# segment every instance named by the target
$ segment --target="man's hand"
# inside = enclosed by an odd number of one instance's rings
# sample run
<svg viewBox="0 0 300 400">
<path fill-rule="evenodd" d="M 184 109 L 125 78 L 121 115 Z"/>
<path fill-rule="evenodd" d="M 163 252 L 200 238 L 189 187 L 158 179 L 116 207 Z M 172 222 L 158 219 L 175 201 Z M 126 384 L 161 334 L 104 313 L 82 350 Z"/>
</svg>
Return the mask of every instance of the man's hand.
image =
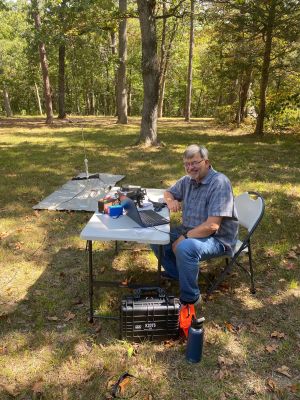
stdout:
<svg viewBox="0 0 300 400">
<path fill-rule="evenodd" d="M 169 210 L 173 212 L 176 212 L 181 210 L 181 206 L 179 201 L 175 199 L 171 192 L 165 191 L 164 193 L 164 197 L 165 203 L 166 203 Z"/>
<path fill-rule="evenodd" d="M 182 234 L 172 245 L 172 249 L 174 253 L 176 252 L 176 248 L 179 243 L 183 240 L 185 240 L 185 238 Z"/>
<path fill-rule="evenodd" d="M 170 199 L 166 200 L 167 205 L 170 211 L 175 212 L 180 211 L 181 209 L 181 207 L 180 202 L 174 199 Z"/>
</svg>

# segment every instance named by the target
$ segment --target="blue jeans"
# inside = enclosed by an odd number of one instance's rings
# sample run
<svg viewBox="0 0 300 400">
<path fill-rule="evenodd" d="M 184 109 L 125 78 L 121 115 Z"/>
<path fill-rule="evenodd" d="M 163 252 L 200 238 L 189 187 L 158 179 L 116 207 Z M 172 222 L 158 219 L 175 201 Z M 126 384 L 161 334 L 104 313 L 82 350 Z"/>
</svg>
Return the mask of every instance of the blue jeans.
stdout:
<svg viewBox="0 0 300 400">
<path fill-rule="evenodd" d="M 179 227 L 171 228 L 170 236 L 171 240 L 169 244 L 163 246 L 163 249 L 161 263 L 168 275 L 175 280 L 179 280 L 180 290 L 180 300 L 184 303 L 193 303 L 198 300 L 200 293 L 198 283 L 199 265 L 200 261 L 214 257 L 225 253 L 225 248 L 223 244 L 213 237 L 199 238 L 189 238 L 181 241 L 177 246 L 175 255 L 172 249 L 172 244 L 181 234 L 183 227 Z M 150 245 L 157 257 L 158 255 L 158 245 Z"/>
</svg>

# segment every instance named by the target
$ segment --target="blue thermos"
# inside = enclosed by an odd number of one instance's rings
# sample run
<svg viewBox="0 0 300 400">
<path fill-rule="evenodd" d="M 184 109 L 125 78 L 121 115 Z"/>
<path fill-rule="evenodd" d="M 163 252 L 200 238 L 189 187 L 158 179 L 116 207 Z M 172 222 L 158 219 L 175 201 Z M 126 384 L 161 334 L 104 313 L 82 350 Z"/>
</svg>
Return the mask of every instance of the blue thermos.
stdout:
<svg viewBox="0 0 300 400">
<path fill-rule="evenodd" d="M 205 320 L 205 318 L 203 317 L 199 319 L 193 319 L 190 327 L 188 332 L 188 336 L 186 352 L 186 358 L 189 362 L 196 363 L 201 361 L 203 348 L 203 343 L 204 333 L 203 324 Z"/>
</svg>

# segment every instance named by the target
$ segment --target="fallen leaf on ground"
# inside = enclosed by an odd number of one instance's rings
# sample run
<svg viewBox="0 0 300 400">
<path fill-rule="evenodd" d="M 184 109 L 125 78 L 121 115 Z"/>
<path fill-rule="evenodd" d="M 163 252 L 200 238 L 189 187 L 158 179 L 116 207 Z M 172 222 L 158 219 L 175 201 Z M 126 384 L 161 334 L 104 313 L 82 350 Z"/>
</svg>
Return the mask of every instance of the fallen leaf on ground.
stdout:
<svg viewBox="0 0 300 400">
<path fill-rule="evenodd" d="M 20 391 L 15 384 L 6 384 L 0 383 L 0 387 L 2 387 L 10 396 L 15 397 L 20 393 Z"/>
<path fill-rule="evenodd" d="M 266 252 L 267 257 L 274 257 L 276 254 L 276 252 L 272 249 L 268 249 Z"/>
<path fill-rule="evenodd" d="M 218 356 L 218 364 L 221 368 L 225 366 L 225 367 L 230 366 L 232 366 L 234 364 L 233 360 L 232 360 L 229 358 L 227 358 L 223 356 Z"/>
<path fill-rule="evenodd" d="M 287 386 L 287 388 L 290 392 L 295 393 L 300 393 L 300 383 L 297 383 Z"/>
<path fill-rule="evenodd" d="M 222 292 L 228 292 L 230 288 L 230 285 L 228 283 L 224 282 L 219 285 L 219 290 Z"/>
<path fill-rule="evenodd" d="M 9 236 L 9 233 L 7 232 L 0 232 L 0 240 L 2 240 Z"/>
<path fill-rule="evenodd" d="M 57 321 L 60 319 L 56 316 L 47 316 L 46 319 L 50 321 Z"/>
<path fill-rule="evenodd" d="M 280 264 L 280 266 L 282 269 L 289 270 L 295 270 L 297 266 L 296 265 L 295 263 L 289 262 L 285 262 L 284 260 L 284 262 Z"/>
<path fill-rule="evenodd" d="M 279 339 L 283 339 L 285 338 L 285 334 L 282 332 L 275 331 L 273 332 L 272 332 L 270 336 L 273 338 Z"/>
<path fill-rule="evenodd" d="M 120 393 L 122 396 L 125 392 L 126 388 L 130 383 L 131 379 L 129 376 L 125 378 L 124 379 L 123 381 L 119 383 Z"/>
<path fill-rule="evenodd" d="M 297 260 L 298 258 L 295 252 L 294 251 L 290 251 L 287 255 L 286 257 L 289 259 L 293 259 Z"/>
<path fill-rule="evenodd" d="M 69 321 L 75 318 L 76 316 L 77 315 L 69 311 L 68 312 L 64 314 L 65 319 L 63 320 L 68 321 Z"/>
<path fill-rule="evenodd" d="M 236 335 L 237 331 L 236 328 L 230 323 L 229 322 L 225 322 L 225 324 L 226 330 L 232 333 L 235 333 Z"/>
<path fill-rule="evenodd" d="M 271 333 L 271 337 L 277 339 L 283 339 L 285 338 L 285 334 L 282 332 L 275 331 Z"/>
<path fill-rule="evenodd" d="M 164 341 L 164 347 L 166 348 L 170 348 L 175 346 L 176 342 L 173 340 L 168 340 Z"/>
<path fill-rule="evenodd" d="M 266 380 L 266 385 L 268 390 L 272 392 L 276 391 L 278 388 L 278 387 L 275 381 L 270 378 Z"/>
<path fill-rule="evenodd" d="M 266 350 L 268 353 L 272 353 L 278 350 L 279 346 L 278 344 L 274 343 L 275 344 L 271 344 L 266 346 Z"/>
<path fill-rule="evenodd" d="M 83 341 L 81 341 L 75 345 L 75 349 L 74 349 L 76 354 L 78 354 L 82 356 L 87 354 L 91 352 L 92 351 L 92 347 L 87 343 Z"/>
<path fill-rule="evenodd" d="M 284 365 L 276 369 L 276 373 L 277 372 L 289 378 L 292 378 L 292 376 L 291 376 L 289 368 L 286 366 Z"/>
<path fill-rule="evenodd" d="M 40 213 L 38 211 L 34 210 L 34 214 L 38 219 L 40 217 Z"/>
<path fill-rule="evenodd" d="M 220 369 L 216 371 L 215 371 L 214 375 L 216 379 L 221 380 L 222 380 L 230 376 L 230 371 L 225 368 L 221 368 L 223 369 Z"/>
<path fill-rule="evenodd" d="M 32 388 L 32 390 L 35 394 L 42 393 L 43 393 L 44 389 L 44 382 L 42 381 L 38 381 L 35 383 L 34 384 Z"/>
<path fill-rule="evenodd" d="M 130 382 L 132 377 L 133 378 L 135 377 L 127 372 L 126 372 L 120 376 L 116 382 L 112 385 L 109 386 L 111 386 L 111 395 L 114 397 L 116 397 L 119 391 L 122 396 L 124 393 L 126 388 Z M 109 384 L 111 383 L 111 379 L 109 382 Z"/>
</svg>

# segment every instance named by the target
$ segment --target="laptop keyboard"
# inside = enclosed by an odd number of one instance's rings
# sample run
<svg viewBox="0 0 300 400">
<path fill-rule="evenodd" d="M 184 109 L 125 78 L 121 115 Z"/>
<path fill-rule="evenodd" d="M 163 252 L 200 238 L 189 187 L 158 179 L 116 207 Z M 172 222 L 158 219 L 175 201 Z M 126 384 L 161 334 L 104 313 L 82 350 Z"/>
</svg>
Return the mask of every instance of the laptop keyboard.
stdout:
<svg viewBox="0 0 300 400">
<path fill-rule="evenodd" d="M 154 226 L 166 224 L 169 224 L 169 220 L 163 217 L 159 214 L 152 210 L 145 210 L 139 212 L 141 219 L 144 224 L 148 226 Z"/>
</svg>

